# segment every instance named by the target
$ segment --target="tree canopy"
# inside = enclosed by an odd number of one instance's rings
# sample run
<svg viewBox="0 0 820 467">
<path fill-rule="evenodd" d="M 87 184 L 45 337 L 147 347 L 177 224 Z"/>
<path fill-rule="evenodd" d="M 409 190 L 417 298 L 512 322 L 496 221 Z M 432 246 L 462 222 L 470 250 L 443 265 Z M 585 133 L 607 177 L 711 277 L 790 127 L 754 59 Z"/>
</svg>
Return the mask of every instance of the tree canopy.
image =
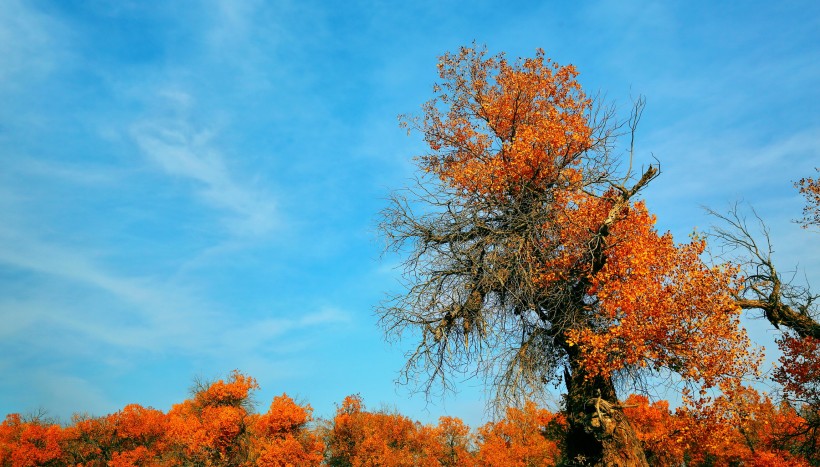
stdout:
<svg viewBox="0 0 820 467">
<path fill-rule="evenodd" d="M 654 164 L 636 172 L 632 150 L 617 150 L 620 137 L 632 138 L 644 103 L 640 101 L 629 118 L 618 122 L 615 111 L 588 97 L 579 86 L 575 67 L 555 65 L 539 49 L 534 57 L 509 62 L 502 53 L 491 57 L 485 49 L 465 48 L 441 58 L 433 99 L 424 105 L 421 117 L 405 117 L 404 124 L 421 134 L 430 150 L 416 159 L 421 179 L 416 187 L 396 192 L 384 213 L 382 227 L 393 248 L 407 253 L 405 275 L 407 290 L 379 309 L 387 333 L 396 336 L 409 329 L 420 334 L 420 344 L 409 356 L 407 376 L 446 386 L 451 375 L 474 372 L 486 376 L 499 400 L 509 400 L 543 391 L 546 384 L 565 381 L 569 427 L 568 450 L 583 459 L 614 464 L 645 461 L 640 454 L 619 454 L 637 451 L 631 429 L 620 413 L 614 380 L 630 381 L 645 372 L 673 372 L 701 391 L 734 381 L 755 370 L 758 358 L 739 323 L 741 309 L 733 299 L 740 286 L 736 266 L 708 266 L 701 258 L 706 242 L 697 236 L 681 244 L 655 228 L 655 219 L 638 195 L 660 172 Z M 623 439 L 613 439 L 614 427 L 622 427 Z"/>
</svg>

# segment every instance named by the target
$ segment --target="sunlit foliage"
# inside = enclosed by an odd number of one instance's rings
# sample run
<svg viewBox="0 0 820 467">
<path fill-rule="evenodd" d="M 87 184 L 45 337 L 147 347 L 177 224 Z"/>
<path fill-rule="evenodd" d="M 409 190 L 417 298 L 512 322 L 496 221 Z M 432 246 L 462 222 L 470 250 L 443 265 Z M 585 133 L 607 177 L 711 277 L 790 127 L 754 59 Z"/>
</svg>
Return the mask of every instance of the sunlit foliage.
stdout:
<svg viewBox="0 0 820 467">
<path fill-rule="evenodd" d="M 421 340 L 409 357 L 405 375 L 411 381 L 421 380 L 428 392 L 437 382 L 447 389 L 451 375 L 476 374 L 485 377 L 501 403 L 542 393 L 548 383 L 566 383 L 567 450 L 577 463 L 647 465 L 634 434 L 620 411 L 615 381 L 632 382 L 637 374 L 676 372 L 688 385 L 708 389 L 755 372 L 759 358 L 739 324 L 741 309 L 734 299 L 741 284 L 734 265 L 708 266 L 701 258 L 706 241 L 696 237 L 682 244 L 655 228 L 655 219 L 638 195 L 660 173 L 655 165 L 634 172 L 632 153 L 615 152 L 619 134 L 634 135 L 642 101 L 626 121 L 616 122 L 614 111 L 602 107 L 582 91 L 575 67 L 555 65 L 539 50 L 534 57 L 509 62 L 503 54 L 492 56 L 482 49 L 466 47 L 440 58 L 438 83 L 420 118 L 406 117 L 402 123 L 421 134 L 430 151 L 418 157 L 419 186 L 396 192 L 383 215 L 382 229 L 394 249 L 405 254 L 406 290 L 378 310 L 390 337 L 412 330 Z"/>
<path fill-rule="evenodd" d="M 441 417 L 436 425 L 425 425 L 391 410 L 368 411 L 359 395 L 346 397 L 331 420 L 313 420 L 311 406 L 299 404 L 285 394 L 275 397 L 265 413 L 253 413 L 248 402 L 256 380 L 237 372 L 225 380 L 199 386 L 191 398 L 173 407 L 168 413 L 132 404 L 113 414 L 100 417 L 76 416 L 66 427 L 40 416 L 8 415 L 0 425 L 0 467 L 66 466 L 107 467 L 167 466 L 452 466 L 535 466 L 566 465 L 568 460 L 563 442 L 568 427 L 564 414 L 552 412 L 528 400 L 520 407 L 508 407 L 500 417 L 473 430 L 456 417 Z M 621 403 L 651 466 L 758 466 L 805 467 L 817 464 L 816 454 L 807 448 L 806 422 L 802 413 L 786 403 L 778 404 L 751 388 L 736 387 L 698 407 L 686 404 L 672 411 L 666 401 L 651 402 L 643 395 L 631 395 Z"/>
<path fill-rule="evenodd" d="M 479 449 L 477 453 L 477 465 L 489 467 L 502 465 L 509 466 L 547 466 L 556 465 L 561 458 L 559 435 L 565 427 L 564 418 L 537 406 L 533 401 L 527 401 L 522 408 L 509 407 L 504 418 L 487 424 L 478 429 Z"/>
<path fill-rule="evenodd" d="M 795 185 L 806 199 L 806 203 L 803 212 L 803 218 L 801 222 L 805 228 L 812 226 L 820 226 L 820 178 L 814 178 L 806 177 L 798 181 Z M 820 173 L 820 167 L 816 170 Z"/>
</svg>

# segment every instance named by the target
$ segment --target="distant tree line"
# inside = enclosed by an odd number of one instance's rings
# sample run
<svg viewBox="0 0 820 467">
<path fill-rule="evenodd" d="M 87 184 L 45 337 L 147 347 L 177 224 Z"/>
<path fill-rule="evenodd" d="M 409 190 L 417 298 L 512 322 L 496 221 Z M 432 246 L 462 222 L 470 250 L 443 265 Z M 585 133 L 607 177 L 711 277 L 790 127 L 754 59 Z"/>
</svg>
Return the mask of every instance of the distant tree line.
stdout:
<svg viewBox="0 0 820 467">
<path fill-rule="evenodd" d="M 422 424 L 396 412 L 367 410 L 360 396 L 348 396 L 338 407 L 333 419 L 313 419 L 310 404 L 299 404 L 286 395 L 276 396 L 265 413 L 254 412 L 249 401 L 257 385 L 254 379 L 235 371 L 229 378 L 198 387 L 191 398 L 173 406 L 167 413 L 133 404 L 113 414 L 99 417 L 75 416 L 69 424 L 59 425 L 41 415 L 23 416 L 11 413 L 0 425 L 0 467 L 55 466 L 405 466 L 554 466 L 566 464 L 564 443 L 568 426 L 565 415 L 551 412 L 528 400 L 522 407 L 509 407 L 495 420 L 473 430 L 455 417 L 441 417 L 437 424 Z M 803 449 L 812 434 L 801 411 L 786 403 L 777 403 L 752 389 L 745 388 L 741 397 L 719 398 L 705 412 L 682 407 L 671 412 L 667 401 L 651 402 L 643 395 L 631 395 L 622 402 L 623 411 L 633 428 L 649 463 L 658 466 L 808 466 L 820 463 L 817 452 Z"/>
</svg>

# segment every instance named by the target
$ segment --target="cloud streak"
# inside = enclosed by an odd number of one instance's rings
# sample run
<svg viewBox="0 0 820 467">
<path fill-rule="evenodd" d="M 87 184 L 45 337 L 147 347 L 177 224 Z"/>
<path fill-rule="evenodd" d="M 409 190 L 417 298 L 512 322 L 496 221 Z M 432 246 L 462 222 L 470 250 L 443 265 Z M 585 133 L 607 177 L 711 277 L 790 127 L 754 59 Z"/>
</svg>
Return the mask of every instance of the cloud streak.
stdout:
<svg viewBox="0 0 820 467">
<path fill-rule="evenodd" d="M 11 0 L 0 3 L 0 55 L 3 59 L 0 63 L 0 86 L 23 85 L 31 78 L 46 75 L 54 66 L 55 56 L 58 55 L 58 42 L 54 40 L 55 31 L 59 29 L 59 25 L 48 17 L 37 12 L 20 0 Z"/>
<path fill-rule="evenodd" d="M 102 344 L 122 349 L 131 348 L 154 351 L 177 349 L 193 353 L 212 352 L 238 354 L 236 349 L 260 347 L 289 333 L 348 322 L 348 314 L 333 308 L 326 308 L 278 318 L 236 320 L 208 304 L 208 299 L 194 288 L 167 282 L 155 277 L 129 277 L 112 272 L 95 261 L 92 254 L 27 238 L 20 238 L 0 229 L 0 265 L 38 276 L 49 276 L 48 282 L 58 281 L 68 287 L 82 290 L 92 303 L 97 303 L 97 310 L 81 310 L 87 300 L 69 302 L 63 294 L 66 287 L 58 287 L 50 297 L 48 287 L 29 294 L 22 289 L 10 291 L 0 307 L 5 322 L 10 324 L 5 334 L 39 326 L 72 330 Z M 270 310 L 270 315 L 277 316 L 277 310 Z"/>
<path fill-rule="evenodd" d="M 206 204 L 227 214 L 224 223 L 233 234 L 242 237 L 258 237 L 270 233 L 276 229 L 278 222 L 275 201 L 272 196 L 255 187 L 252 181 L 238 179 L 229 169 L 221 152 L 215 148 L 212 142 L 216 135 L 212 130 L 196 128 L 182 118 L 171 119 L 157 118 L 140 121 L 131 127 L 130 134 L 144 156 L 154 165 L 170 176 L 191 180 L 198 185 L 197 196 Z"/>
</svg>

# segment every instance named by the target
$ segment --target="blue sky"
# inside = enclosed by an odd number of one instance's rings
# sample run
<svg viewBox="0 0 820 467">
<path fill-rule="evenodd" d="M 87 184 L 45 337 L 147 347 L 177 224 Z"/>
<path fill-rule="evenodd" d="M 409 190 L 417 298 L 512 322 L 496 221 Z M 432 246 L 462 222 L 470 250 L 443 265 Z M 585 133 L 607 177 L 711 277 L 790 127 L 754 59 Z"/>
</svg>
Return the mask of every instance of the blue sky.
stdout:
<svg viewBox="0 0 820 467">
<path fill-rule="evenodd" d="M 397 115 L 416 112 L 432 94 L 437 56 L 473 41 L 513 57 L 532 55 L 538 46 L 559 63 L 577 65 L 584 88 L 628 109 L 632 96 L 645 95 L 648 103 L 638 134 L 638 162 L 661 161 L 663 174 L 644 193 L 660 227 L 682 237 L 711 223 L 701 206 L 723 209 L 739 199 L 753 204 L 770 224 L 783 270 L 798 266 L 810 281 L 820 285 L 820 241 L 789 221 L 800 216 L 801 201 L 791 183 L 820 167 L 820 4 L 813 2 L 600 1 L 584 2 L 370 2 L 190 0 L 177 2 L 4 0 L 0 6 L 0 298 L 0 414 L 45 409 L 66 419 L 74 412 L 105 414 L 133 402 L 165 410 L 185 398 L 194 377 L 219 377 L 236 368 L 259 379 L 261 408 L 282 391 L 312 404 L 319 416 L 330 416 L 346 394 L 360 393 L 370 407 L 389 406 L 426 422 L 448 413 L 475 425 L 485 419 L 481 381 L 464 381 L 459 394 L 425 404 L 425 398 L 393 383 L 413 342 L 385 343 L 373 309 L 388 293 L 398 291 L 396 257 L 385 256 L 374 226 L 389 191 L 404 186 L 413 174 L 412 157 L 423 151 L 418 135 L 408 137 L 397 125 Z M 749 324 L 756 339 L 770 347 L 773 334 L 760 321 Z"/>
</svg>

